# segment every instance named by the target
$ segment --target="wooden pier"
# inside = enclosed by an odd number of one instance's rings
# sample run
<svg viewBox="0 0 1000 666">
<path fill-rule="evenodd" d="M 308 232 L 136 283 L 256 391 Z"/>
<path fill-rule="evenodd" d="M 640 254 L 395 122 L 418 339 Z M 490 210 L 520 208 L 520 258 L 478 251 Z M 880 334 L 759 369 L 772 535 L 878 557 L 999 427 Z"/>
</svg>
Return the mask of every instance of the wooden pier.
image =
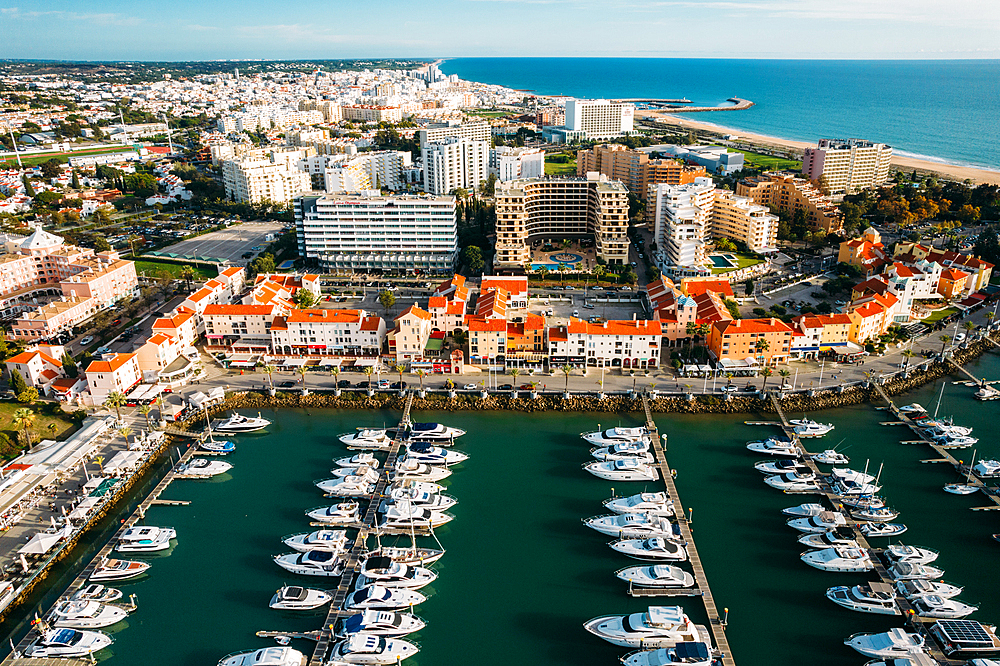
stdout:
<svg viewBox="0 0 1000 666">
<path fill-rule="evenodd" d="M 985 383 L 985 379 L 980 379 L 976 377 L 964 367 L 957 363 L 951 358 L 948 358 L 947 361 L 957 370 L 969 377 L 972 382 L 977 386 L 981 386 Z"/>
<path fill-rule="evenodd" d="M 673 501 L 677 520 L 696 582 L 696 587 L 686 590 L 686 596 L 700 596 L 705 608 L 715 645 L 724 655 L 722 659 L 723 666 L 736 666 L 725 632 L 725 617 L 719 612 L 709 586 L 708 580 L 695 545 L 694 538 L 675 485 L 672 473 L 664 452 L 661 440 L 649 406 L 648 396 L 644 394 L 642 399 L 646 420 L 646 425 L 656 459 L 656 463 L 666 487 L 667 496 Z M 651 592 L 668 592 L 664 590 L 653 590 L 647 592 L 633 588 L 629 591 L 635 596 L 668 596 L 661 594 L 655 595 Z M 671 596 L 679 596 L 679 591 L 672 591 Z"/>
</svg>

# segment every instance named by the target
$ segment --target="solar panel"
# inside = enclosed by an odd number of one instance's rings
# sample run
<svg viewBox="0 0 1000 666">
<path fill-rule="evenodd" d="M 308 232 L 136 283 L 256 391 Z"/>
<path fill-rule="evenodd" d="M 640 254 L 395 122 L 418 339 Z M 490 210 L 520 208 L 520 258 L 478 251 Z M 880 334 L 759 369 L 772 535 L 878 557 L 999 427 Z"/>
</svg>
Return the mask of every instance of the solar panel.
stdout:
<svg viewBox="0 0 1000 666">
<path fill-rule="evenodd" d="M 937 624 L 946 639 L 964 648 L 981 647 L 992 647 L 993 642 L 991 637 L 979 622 L 968 620 L 939 620 Z"/>
</svg>

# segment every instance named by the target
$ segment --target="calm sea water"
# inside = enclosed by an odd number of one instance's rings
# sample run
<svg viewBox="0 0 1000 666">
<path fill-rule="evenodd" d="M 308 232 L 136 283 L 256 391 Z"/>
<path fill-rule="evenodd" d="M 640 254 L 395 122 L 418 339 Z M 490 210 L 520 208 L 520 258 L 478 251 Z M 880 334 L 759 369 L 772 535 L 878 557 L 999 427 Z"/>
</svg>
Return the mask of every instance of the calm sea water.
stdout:
<svg viewBox="0 0 1000 666">
<path fill-rule="evenodd" d="M 452 511 L 457 518 L 438 532 L 448 554 L 434 566 L 440 573 L 428 601 L 415 610 L 429 625 L 415 639 L 422 647 L 409 666 L 474 663 L 484 666 L 614 664 L 625 651 L 589 636 L 580 625 L 592 616 L 640 611 L 649 603 L 629 598 L 613 571 L 634 563 L 609 550 L 607 538 L 581 525 L 581 519 L 603 512 L 600 501 L 612 495 L 642 491 L 644 484 L 616 484 L 596 479 L 579 468 L 590 456 L 578 433 L 597 426 L 639 424 L 639 415 L 486 413 L 415 414 L 417 419 L 439 419 L 469 431 L 458 446 L 472 456 L 445 483 L 460 502 Z M 270 559 L 285 550 L 280 537 L 309 529 L 304 511 L 326 503 L 312 483 L 328 476 L 333 458 L 347 454 L 334 435 L 362 426 L 394 422 L 397 413 L 287 410 L 266 414 L 275 421 L 266 434 L 240 437 L 231 473 L 215 481 L 177 481 L 164 496 L 192 501 L 187 507 L 153 507 L 146 522 L 176 527 L 180 542 L 165 556 L 154 557 L 150 575 L 120 587 L 138 595 L 139 609 L 117 633 L 109 664 L 210 665 L 229 652 L 274 644 L 253 635 L 258 630 L 303 630 L 319 628 L 323 615 L 274 612 L 266 607 L 271 594 L 285 582 L 325 587 L 326 579 L 299 578 L 280 569 Z M 730 609 L 729 639 L 740 666 L 807 663 L 813 666 L 841 666 L 865 661 L 841 644 L 850 634 L 901 626 L 900 619 L 850 612 L 832 604 L 822 595 L 829 586 L 862 582 L 866 576 L 820 572 L 799 562 L 801 547 L 779 510 L 812 499 L 808 496 L 785 496 L 765 486 L 744 443 L 771 431 L 744 425 L 745 416 L 703 417 L 663 415 L 656 420 L 668 437 L 668 453 L 686 509 L 694 508 L 694 534 L 718 605 Z M 899 445 L 907 431 L 878 425 L 886 415 L 867 405 L 818 414 L 837 429 L 820 443 L 847 451 L 855 468 L 883 466 L 884 493 L 910 528 L 902 542 L 937 549 L 948 581 L 967 587 L 962 600 L 983 604 L 975 619 L 1000 621 L 1000 573 L 994 565 L 999 547 L 989 536 L 1000 529 L 995 512 L 970 512 L 985 499 L 946 495 L 940 487 L 957 479 L 945 466 L 919 463 L 933 454 L 925 447 Z M 988 433 L 1000 404 L 974 402 L 970 388 L 948 386 L 941 411 L 978 430 L 978 457 L 1000 455 L 997 443 Z M 1000 378 L 1000 357 L 989 355 L 971 370 L 981 376 Z M 933 406 L 938 387 L 928 386 L 906 397 Z M 696 619 L 703 620 L 696 600 L 680 600 Z M 310 653 L 313 643 L 299 640 L 297 647 Z M 52 578 L 53 591 L 66 582 Z"/>
<path fill-rule="evenodd" d="M 1000 168 L 1000 155 L 994 149 L 1000 139 L 1000 61 L 858 61 L 599 58 L 458 58 L 445 61 L 441 70 L 467 79 L 547 94 L 594 98 L 685 98 L 699 105 L 716 105 L 735 95 L 755 101 L 756 106 L 745 111 L 690 114 L 692 119 L 784 138 L 813 142 L 820 138 L 860 137 L 892 145 L 897 151 L 955 163 Z"/>
</svg>

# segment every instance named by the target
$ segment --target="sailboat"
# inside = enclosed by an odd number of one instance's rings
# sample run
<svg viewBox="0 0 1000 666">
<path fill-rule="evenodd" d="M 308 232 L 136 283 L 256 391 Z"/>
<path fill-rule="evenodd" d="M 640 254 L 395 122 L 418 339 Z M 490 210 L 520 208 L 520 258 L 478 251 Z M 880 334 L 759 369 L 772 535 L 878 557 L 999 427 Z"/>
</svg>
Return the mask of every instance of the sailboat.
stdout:
<svg viewBox="0 0 1000 666">
<path fill-rule="evenodd" d="M 407 547 L 401 546 L 383 546 L 378 531 L 375 532 L 378 547 L 374 550 L 367 553 L 365 557 L 388 557 L 398 563 L 411 566 L 423 566 L 435 562 L 441 558 L 446 551 L 442 548 L 438 549 L 430 548 L 417 548 L 415 540 L 415 525 L 411 522 L 410 527 L 411 545 Z"/>
<path fill-rule="evenodd" d="M 970 483 L 973 466 L 975 462 L 976 451 L 974 451 L 972 460 L 969 465 L 965 484 L 958 483 L 956 484 L 948 484 L 943 487 L 944 491 L 956 495 L 967 495 L 975 493 L 979 487 Z"/>
<path fill-rule="evenodd" d="M 208 439 L 199 443 L 199 448 L 204 451 L 217 454 L 224 455 L 229 453 L 235 450 L 235 444 L 227 440 L 218 442 L 214 440 L 209 413 L 206 404 L 205 411 L 206 423 L 207 425 Z"/>
</svg>

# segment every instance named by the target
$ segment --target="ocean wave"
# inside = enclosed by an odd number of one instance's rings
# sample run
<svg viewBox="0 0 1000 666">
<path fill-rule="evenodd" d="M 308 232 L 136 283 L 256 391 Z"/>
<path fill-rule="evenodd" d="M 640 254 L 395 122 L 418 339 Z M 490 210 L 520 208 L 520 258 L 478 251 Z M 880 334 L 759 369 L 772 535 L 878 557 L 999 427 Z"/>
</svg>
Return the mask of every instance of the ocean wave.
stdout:
<svg viewBox="0 0 1000 666">
<path fill-rule="evenodd" d="M 906 151 L 894 149 L 893 151 L 895 155 L 951 166 L 966 168 L 971 168 L 996 172 L 1000 172 L 1000 167 L 993 165 L 986 165 L 970 162 L 961 162 L 939 157 Z"/>
</svg>

